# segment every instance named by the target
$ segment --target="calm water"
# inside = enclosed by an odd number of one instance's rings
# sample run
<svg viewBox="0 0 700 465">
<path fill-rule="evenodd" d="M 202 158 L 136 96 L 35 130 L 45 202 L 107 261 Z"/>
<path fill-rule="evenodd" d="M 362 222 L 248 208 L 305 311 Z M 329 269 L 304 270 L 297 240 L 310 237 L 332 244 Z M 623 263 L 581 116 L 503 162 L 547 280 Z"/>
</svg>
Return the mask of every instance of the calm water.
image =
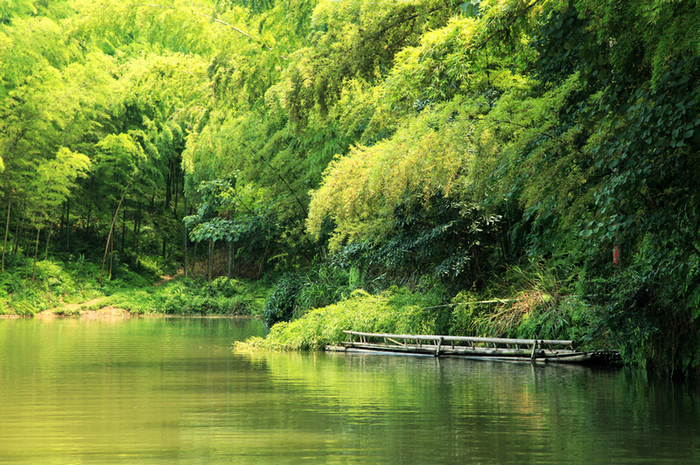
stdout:
<svg viewBox="0 0 700 465">
<path fill-rule="evenodd" d="M 594 370 L 578 367 L 539 366 L 446 359 L 365 355 L 273 353 L 236 354 L 231 351 L 232 341 L 264 332 L 256 320 L 150 318 L 102 320 L 0 320 L 0 464 L 316 464 L 601 463 L 700 463 L 700 393 L 696 385 L 647 380 L 642 374 L 625 370 Z"/>
</svg>

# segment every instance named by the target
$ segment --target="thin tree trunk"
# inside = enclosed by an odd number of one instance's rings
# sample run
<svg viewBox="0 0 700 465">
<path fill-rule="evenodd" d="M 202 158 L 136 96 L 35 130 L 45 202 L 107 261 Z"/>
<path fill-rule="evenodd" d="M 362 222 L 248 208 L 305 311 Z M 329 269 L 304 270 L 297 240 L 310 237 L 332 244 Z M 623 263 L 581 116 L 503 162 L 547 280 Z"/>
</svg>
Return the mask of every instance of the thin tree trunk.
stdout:
<svg viewBox="0 0 700 465">
<path fill-rule="evenodd" d="M 15 240 L 13 249 L 12 254 L 13 258 L 15 258 L 17 254 L 18 250 L 20 246 L 20 242 L 23 231 L 23 228 L 26 218 L 24 217 L 23 216 L 17 226 L 15 234 Z"/>
<path fill-rule="evenodd" d="M 59 237 L 63 237 L 65 228 L 66 221 L 65 218 L 65 209 L 66 211 L 65 204 L 65 200 L 61 205 L 61 214 L 59 228 Z"/>
<path fill-rule="evenodd" d="M 70 254 L 71 246 L 71 233 L 70 210 L 70 198 L 67 198 L 66 201 L 66 251 Z"/>
<path fill-rule="evenodd" d="M 134 238 L 134 251 L 138 257 L 139 239 L 140 228 L 141 214 L 141 204 L 140 199 L 137 203 L 137 209 L 136 214 L 134 220 L 134 232 L 133 230 Z"/>
<path fill-rule="evenodd" d="M 125 207 L 122 211 L 123 215 L 122 220 L 122 229 L 121 246 L 121 250 L 120 252 L 123 256 L 125 247 L 126 225 L 126 209 Z"/>
<path fill-rule="evenodd" d="M 195 242 L 195 245 L 192 263 L 193 264 L 192 275 L 195 276 L 196 276 L 196 265 L 198 246 L 199 242 Z"/>
<path fill-rule="evenodd" d="M 27 240 L 27 244 L 25 256 L 25 280 L 29 279 L 28 278 L 28 264 L 29 256 L 28 252 L 30 249 L 31 241 L 32 240 L 28 238 Z"/>
<path fill-rule="evenodd" d="M 8 207 L 6 223 L 6 227 L 4 241 L 3 245 L 2 260 L 2 271 L 4 274 L 5 268 L 6 248 L 8 239 L 11 210 L 11 205 L 12 197 L 9 197 L 8 203 Z"/>
<path fill-rule="evenodd" d="M 48 257 L 48 252 L 50 240 L 52 235 L 53 227 L 53 223 L 51 223 L 51 224 L 46 244 L 45 251 L 44 261 L 46 261 Z M 60 240 L 60 236 L 59 234 L 59 238 Z"/>
<path fill-rule="evenodd" d="M 132 177 L 125 189 L 119 203 L 114 215 L 111 225 L 102 265 L 101 273 L 100 278 L 100 283 L 102 282 L 104 269 L 108 252 L 113 241 L 114 228 L 118 214 L 127 193 L 133 181 L 133 177 Z M 112 255 L 110 252 L 110 280 L 111 278 Z"/>
<path fill-rule="evenodd" d="M 207 274 L 208 278 L 208 282 L 211 282 L 212 272 L 212 258 L 213 246 L 213 242 L 211 239 L 209 242 L 208 264 L 208 272 Z"/>
<path fill-rule="evenodd" d="M 114 235 L 112 235 L 111 238 L 110 245 L 109 243 L 110 253 L 109 274 L 109 279 L 111 282 L 112 276 L 113 262 L 114 242 Z"/>
<path fill-rule="evenodd" d="M 168 165 L 169 170 L 165 182 L 166 186 L 165 201 L 163 207 L 164 212 L 168 210 L 171 198 L 171 185 L 173 166 L 172 162 Z"/>
<path fill-rule="evenodd" d="M 272 239 L 268 240 L 268 241 L 264 252 L 259 263 L 259 266 L 257 275 L 260 276 L 262 273 L 263 267 L 269 248 L 271 240 Z"/>
<path fill-rule="evenodd" d="M 175 193 L 174 210 L 174 216 L 177 220 L 178 198 L 179 200 L 179 176 L 176 175 L 174 178 L 174 185 L 175 183 L 174 189 Z M 186 206 L 185 209 L 186 211 Z"/>
<path fill-rule="evenodd" d="M 88 207 L 86 227 L 86 238 L 88 234 L 89 236 L 90 230 L 91 214 L 92 206 L 92 202 L 94 182 L 94 176 L 92 176 L 90 181 L 90 185 L 88 197 Z"/>
<path fill-rule="evenodd" d="M 188 253 L 187 247 L 188 231 L 186 223 L 184 226 L 183 250 L 184 260 L 184 277 L 187 278 L 188 272 L 187 252 Z M 187 200 L 185 195 L 184 198 L 184 203 L 185 215 L 187 211 Z M 3 256 L 3 264 L 4 262 L 4 254 Z"/>
<path fill-rule="evenodd" d="M 232 254 L 233 246 L 233 242 L 229 240 L 229 244 L 228 265 L 228 270 L 227 281 L 230 281 L 231 277 L 233 260 Z"/>
<path fill-rule="evenodd" d="M 35 281 L 36 273 L 36 266 L 38 254 L 40 235 L 41 227 L 37 227 L 37 234 L 35 248 L 34 261 L 33 266 L 32 285 Z"/>
</svg>

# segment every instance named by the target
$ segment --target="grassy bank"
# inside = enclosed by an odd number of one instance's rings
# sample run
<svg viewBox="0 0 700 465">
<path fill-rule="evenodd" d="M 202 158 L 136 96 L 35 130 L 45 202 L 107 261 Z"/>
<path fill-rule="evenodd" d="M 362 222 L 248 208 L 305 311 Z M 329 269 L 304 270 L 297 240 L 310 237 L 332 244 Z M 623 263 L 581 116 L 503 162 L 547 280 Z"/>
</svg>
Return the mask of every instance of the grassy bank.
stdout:
<svg viewBox="0 0 700 465">
<path fill-rule="evenodd" d="M 8 269 L 0 277 L 0 314 L 10 315 L 31 316 L 47 310 L 59 315 L 76 315 L 85 310 L 97 310 L 107 307 L 123 309 L 135 314 L 206 315 L 255 315 L 260 313 L 268 293 L 268 288 L 264 281 L 251 282 L 232 279 L 221 278 L 208 282 L 200 278 L 185 278 L 181 275 L 162 277 L 155 273 L 136 273 L 121 269 L 117 279 L 99 281 L 100 267 L 88 262 L 74 262 L 64 263 L 49 261 L 38 262 L 33 283 L 30 274 L 26 277 L 24 268 Z"/>
</svg>

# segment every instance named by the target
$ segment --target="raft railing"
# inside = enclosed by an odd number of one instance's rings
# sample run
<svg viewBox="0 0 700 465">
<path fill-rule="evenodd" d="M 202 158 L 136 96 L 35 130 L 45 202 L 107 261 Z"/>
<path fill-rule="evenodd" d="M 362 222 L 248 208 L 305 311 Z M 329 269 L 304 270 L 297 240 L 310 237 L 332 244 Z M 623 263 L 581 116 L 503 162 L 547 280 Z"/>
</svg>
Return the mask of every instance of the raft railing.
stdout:
<svg viewBox="0 0 700 465">
<path fill-rule="evenodd" d="M 527 339 L 434 335 L 419 335 L 372 333 L 346 330 L 342 332 L 348 335 L 348 340 L 343 343 L 345 349 L 353 349 L 374 350 L 420 354 L 476 356 L 522 358 L 528 357 L 533 360 L 540 358 L 578 358 L 586 353 L 574 351 L 572 340 Z"/>
</svg>

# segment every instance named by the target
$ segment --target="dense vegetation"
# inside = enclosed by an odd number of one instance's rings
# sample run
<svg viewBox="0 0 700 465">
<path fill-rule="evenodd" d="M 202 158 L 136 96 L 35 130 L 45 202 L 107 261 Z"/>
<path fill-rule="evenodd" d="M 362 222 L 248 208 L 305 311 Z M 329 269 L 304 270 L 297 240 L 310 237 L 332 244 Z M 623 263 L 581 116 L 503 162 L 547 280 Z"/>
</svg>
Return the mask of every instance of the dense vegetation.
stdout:
<svg viewBox="0 0 700 465">
<path fill-rule="evenodd" d="M 399 2 L 287 0 L 202 0 L 147 4 L 131 0 L 22 0 L 0 4 L 0 206 L 5 213 L 0 282 L 1 312 L 28 313 L 53 306 L 27 302 L 76 299 L 81 286 L 59 289 L 80 262 L 95 294 L 110 295 L 115 280 L 146 294 L 159 275 L 185 268 L 180 301 L 167 308 L 185 308 L 194 297 L 208 294 L 229 300 L 236 293 L 195 281 L 223 276 L 276 282 L 261 312 L 269 323 L 297 320 L 277 326 L 269 343 L 287 339 L 295 348 L 320 346 L 339 325 L 434 332 L 573 337 L 585 344 L 619 348 L 626 361 L 667 373 L 694 372 L 700 365 L 700 271 L 699 44 L 700 6 L 690 0 L 415 0 Z"/>
</svg>

